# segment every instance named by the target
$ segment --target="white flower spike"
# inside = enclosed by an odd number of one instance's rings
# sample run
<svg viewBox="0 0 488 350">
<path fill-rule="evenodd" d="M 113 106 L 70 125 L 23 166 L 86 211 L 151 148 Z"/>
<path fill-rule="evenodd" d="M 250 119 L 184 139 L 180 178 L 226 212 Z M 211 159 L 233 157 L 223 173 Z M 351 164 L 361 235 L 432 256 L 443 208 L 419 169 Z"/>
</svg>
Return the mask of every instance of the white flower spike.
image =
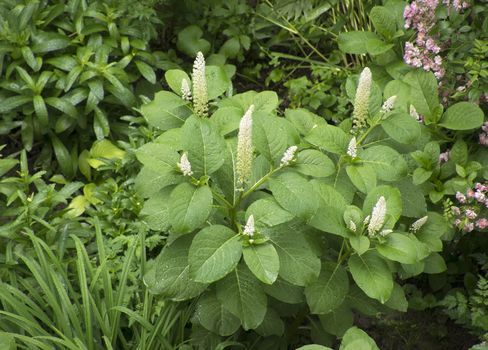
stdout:
<svg viewBox="0 0 488 350">
<path fill-rule="evenodd" d="M 426 222 L 427 222 L 428 218 L 428 216 L 425 216 L 417 220 L 411 225 L 410 230 L 410 231 L 414 233 L 421 229 Z"/>
<path fill-rule="evenodd" d="M 355 158 L 357 157 L 357 144 L 356 137 L 353 137 L 350 141 L 348 145 L 347 152 L 347 153 L 350 157 Z"/>
<path fill-rule="evenodd" d="M 183 174 L 185 176 L 192 176 L 193 174 L 193 172 L 191 168 L 191 164 L 188 159 L 187 154 L 188 153 L 183 153 L 181 156 L 180 161 L 177 165 L 179 169 Z"/>
<path fill-rule="evenodd" d="M 293 160 L 295 156 L 295 154 L 298 148 L 297 146 L 291 146 L 285 151 L 282 158 L 280 162 L 280 166 L 288 166 Z"/>
<path fill-rule="evenodd" d="M 182 99 L 189 102 L 192 100 L 192 95 L 188 80 L 183 78 L 181 87 Z"/>
<path fill-rule="evenodd" d="M 381 196 L 375 205 L 372 211 L 371 217 L 368 226 L 368 234 L 373 237 L 382 227 L 384 223 L 386 216 L 386 202 L 385 197 Z"/>
<path fill-rule="evenodd" d="M 237 148 L 237 158 L 236 171 L 238 179 L 238 182 L 242 185 L 250 178 L 252 169 L 253 150 L 252 139 L 252 114 L 254 110 L 254 105 L 251 105 L 242 118 L 240 122 L 238 135 Z"/>
<path fill-rule="evenodd" d="M 357 131 L 366 127 L 366 120 L 368 115 L 369 101 L 370 96 L 371 92 L 372 76 L 370 69 L 367 67 L 363 69 L 360 75 L 356 92 L 354 104 L 353 117 L 353 130 Z"/>
<path fill-rule="evenodd" d="M 199 51 L 194 62 L 192 75 L 193 85 L 193 108 L 196 115 L 200 117 L 208 117 L 208 99 L 206 82 L 205 69 L 205 60 L 203 54 Z"/>
<path fill-rule="evenodd" d="M 250 215 L 244 228 L 243 233 L 251 238 L 253 237 L 255 232 L 254 219 L 253 215 Z"/>
</svg>

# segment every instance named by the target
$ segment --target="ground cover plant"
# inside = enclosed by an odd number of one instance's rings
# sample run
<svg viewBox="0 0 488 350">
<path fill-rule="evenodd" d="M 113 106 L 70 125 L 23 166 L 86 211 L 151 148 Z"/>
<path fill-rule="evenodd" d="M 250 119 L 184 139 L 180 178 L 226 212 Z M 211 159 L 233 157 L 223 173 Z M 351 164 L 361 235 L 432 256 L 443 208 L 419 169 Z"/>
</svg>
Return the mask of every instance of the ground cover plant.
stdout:
<svg viewBox="0 0 488 350">
<path fill-rule="evenodd" d="M 105 0 L 7 1 L 0 3 L 0 154 L 0 347 L 7 349 L 277 349 L 327 350 L 334 349 L 485 349 L 488 331 L 486 234 L 488 230 L 488 137 L 486 93 L 486 43 L 488 3 L 466 1 L 400 0 L 370 1 L 198 1 L 147 0 L 134 3 Z"/>
</svg>

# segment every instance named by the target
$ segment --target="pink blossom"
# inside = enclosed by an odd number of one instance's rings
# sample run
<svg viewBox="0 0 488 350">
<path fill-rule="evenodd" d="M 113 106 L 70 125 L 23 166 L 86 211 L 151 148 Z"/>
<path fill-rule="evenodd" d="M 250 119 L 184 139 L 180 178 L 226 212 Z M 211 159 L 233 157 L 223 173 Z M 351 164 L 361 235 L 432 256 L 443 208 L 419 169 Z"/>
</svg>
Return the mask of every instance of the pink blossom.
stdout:
<svg viewBox="0 0 488 350">
<path fill-rule="evenodd" d="M 472 223 L 466 223 L 468 224 L 464 225 L 464 228 L 463 228 L 465 232 L 469 232 L 473 231 L 474 227 L 474 224 Z"/>
<path fill-rule="evenodd" d="M 456 199 L 462 204 L 464 204 L 466 201 L 466 197 L 462 193 L 458 191 L 457 193 L 456 191 Z"/>
<path fill-rule="evenodd" d="M 441 153 L 440 154 L 438 160 L 439 163 L 441 164 L 447 162 L 449 160 L 450 150 L 446 150 L 445 152 Z"/>
<path fill-rule="evenodd" d="M 474 212 L 474 211 L 470 209 L 466 209 L 465 213 L 467 218 L 470 219 L 475 219 L 477 216 L 476 212 Z"/>
<path fill-rule="evenodd" d="M 476 227 L 478 227 L 480 229 L 484 229 L 488 227 L 488 219 L 484 218 L 479 218 L 481 219 L 478 219 L 476 223 Z"/>
</svg>

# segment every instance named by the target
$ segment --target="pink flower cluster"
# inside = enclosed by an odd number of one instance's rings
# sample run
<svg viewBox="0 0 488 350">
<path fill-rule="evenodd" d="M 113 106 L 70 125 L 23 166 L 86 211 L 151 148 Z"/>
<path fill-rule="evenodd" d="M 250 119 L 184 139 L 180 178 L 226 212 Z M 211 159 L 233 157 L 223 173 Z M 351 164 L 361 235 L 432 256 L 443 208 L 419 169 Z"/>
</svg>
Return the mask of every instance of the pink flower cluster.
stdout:
<svg viewBox="0 0 488 350">
<path fill-rule="evenodd" d="M 484 146 L 488 146 L 488 121 L 486 122 L 485 122 L 481 128 L 483 132 L 480 134 L 479 135 L 479 143 Z"/>
<path fill-rule="evenodd" d="M 460 206 L 452 206 L 451 209 L 456 218 L 454 222 L 455 226 L 466 232 L 472 232 L 475 228 L 482 230 L 488 227 L 488 220 L 486 216 L 482 216 L 484 211 L 486 215 L 486 208 L 488 208 L 488 185 L 486 184 L 476 183 L 474 189 L 468 189 L 465 194 L 458 192 L 456 194 L 456 198 Z"/>
<path fill-rule="evenodd" d="M 427 71 L 432 71 L 439 80 L 444 76 L 445 71 L 442 67 L 442 58 L 438 55 L 441 49 L 437 44 L 435 40 L 429 33 L 432 28 L 436 23 L 435 11 L 439 4 L 439 0 L 415 0 L 406 6 L 404 11 L 405 27 L 407 29 L 411 28 L 417 30 L 417 36 L 415 42 L 406 42 L 405 47 L 404 60 L 407 64 L 418 68 L 422 68 Z M 457 12 L 469 5 L 465 2 L 455 1 L 444 0 L 443 3 L 450 8 L 454 8 Z"/>
<path fill-rule="evenodd" d="M 444 152 L 440 153 L 439 156 L 438 160 L 439 164 L 446 163 L 449 159 L 450 155 L 450 151 L 449 149 Z"/>
</svg>

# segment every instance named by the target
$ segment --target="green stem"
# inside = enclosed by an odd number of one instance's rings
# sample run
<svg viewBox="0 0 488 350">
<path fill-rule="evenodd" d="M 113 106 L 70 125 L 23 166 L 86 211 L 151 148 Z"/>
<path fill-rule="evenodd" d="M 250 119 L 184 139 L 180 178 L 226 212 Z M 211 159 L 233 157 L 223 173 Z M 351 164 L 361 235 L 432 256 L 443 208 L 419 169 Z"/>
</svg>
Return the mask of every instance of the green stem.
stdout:
<svg viewBox="0 0 488 350">
<path fill-rule="evenodd" d="M 273 174 L 282 169 L 281 165 L 280 167 L 277 168 L 272 170 L 267 174 L 260 179 L 252 186 L 247 191 L 243 193 L 238 201 L 239 204 L 241 200 L 245 198 L 258 188 L 272 176 Z"/>
</svg>

